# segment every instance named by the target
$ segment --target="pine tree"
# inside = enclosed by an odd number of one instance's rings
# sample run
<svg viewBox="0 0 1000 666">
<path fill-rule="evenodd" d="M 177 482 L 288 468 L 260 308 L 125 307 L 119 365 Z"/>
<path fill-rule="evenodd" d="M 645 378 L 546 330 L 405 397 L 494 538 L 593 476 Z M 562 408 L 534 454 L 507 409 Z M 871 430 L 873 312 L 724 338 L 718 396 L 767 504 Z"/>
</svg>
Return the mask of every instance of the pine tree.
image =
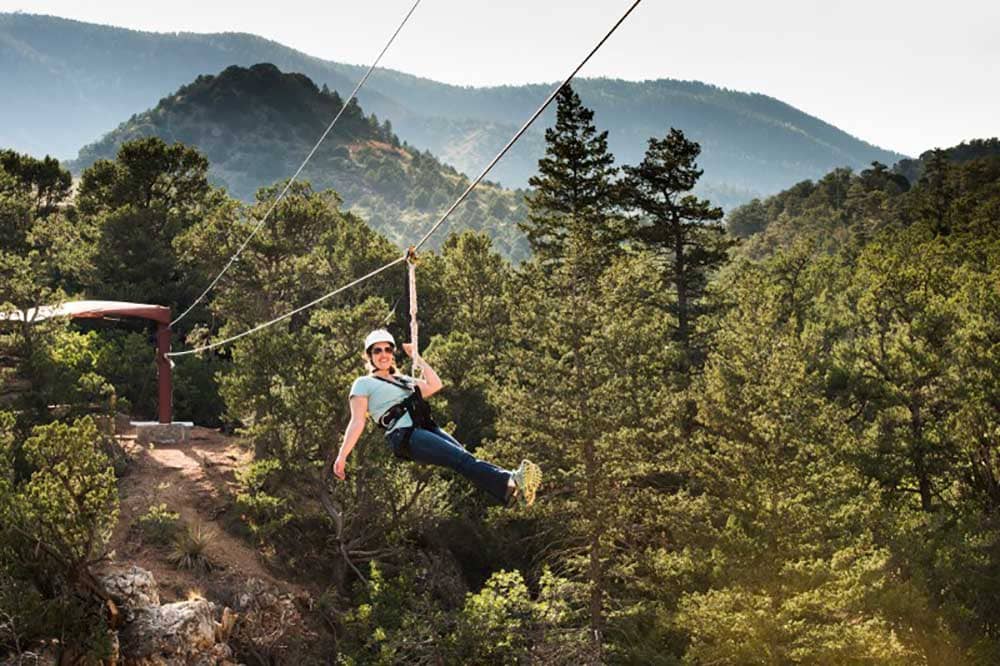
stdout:
<svg viewBox="0 0 1000 666">
<path fill-rule="evenodd" d="M 675 338 L 687 352 L 687 362 L 697 364 L 700 353 L 694 334 L 694 324 L 703 311 L 701 301 L 710 273 L 726 262 L 727 252 L 732 242 L 719 222 L 723 216 L 722 210 L 690 193 L 703 172 L 695 164 L 701 148 L 698 143 L 687 139 L 681 131 L 672 128 L 665 139 L 651 138 L 644 158 L 638 166 L 624 166 L 623 195 L 627 205 L 638 212 L 643 223 L 634 232 L 639 240 L 662 253 L 666 260 L 668 277 L 677 296 L 673 309 L 677 323 Z"/>
<path fill-rule="evenodd" d="M 917 204 L 915 212 L 921 219 L 931 221 L 937 234 L 946 235 L 950 233 L 954 222 L 951 218 L 951 208 L 957 196 L 957 189 L 953 181 L 953 167 L 948 158 L 948 152 L 936 148 L 927 158 L 924 172 L 919 182 L 919 188 L 915 191 Z"/>
<path fill-rule="evenodd" d="M 496 395 L 499 415 L 494 460 L 533 458 L 546 470 L 546 495 L 537 510 L 543 521 L 547 544 L 540 544 L 542 558 L 580 584 L 578 628 L 583 641 L 581 661 L 602 662 L 621 640 L 612 623 L 624 606 L 620 573 L 630 569 L 622 560 L 634 550 L 618 547 L 633 538 L 626 526 L 644 522 L 635 516 L 632 490 L 637 476 L 648 472 L 651 452 L 642 420 L 661 411 L 638 409 L 640 388 L 661 383 L 665 355 L 662 307 L 636 308 L 645 299 L 656 302 L 665 295 L 649 256 L 623 257 L 624 226 L 616 208 L 613 158 L 607 150 L 606 133 L 597 133 L 592 114 L 568 88 L 560 93 L 556 127 L 547 131 L 548 148 L 532 183 L 537 189 L 528 199 L 530 221 L 523 226 L 536 253 L 518 274 L 508 296 L 511 338 L 503 365 L 504 385 Z"/>
<path fill-rule="evenodd" d="M 594 254 L 589 258 L 576 257 L 581 269 L 599 269 L 614 252 L 623 235 L 622 225 L 614 218 L 616 199 L 614 158 L 607 148 L 607 131 L 598 133 L 593 121 L 593 111 L 583 106 L 578 96 L 569 85 L 558 93 L 556 126 L 546 130 L 547 153 L 539 162 L 539 175 L 531 178 L 528 183 L 536 189 L 527 199 L 529 207 L 528 221 L 520 225 L 527 236 L 536 257 L 545 265 L 561 263 L 585 248 Z"/>
<path fill-rule="evenodd" d="M 88 290 L 90 295 L 97 298 L 156 303 L 173 306 L 191 302 L 202 285 L 188 284 L 180 269 L 180 259 L 172 244 L 175 238 L 212 212 L 223 200 L 208 182 L 208 160 L 196 150 L 178 143 L 169 145 L 155 136 L 124 143 L 119 150 L 115 161 L 99 160 L 82 174 L 77 201 L 84 220 L 99 231 L 98 250 L 94 260 L 96 272 Z"/>
<path fill-rule="evenodd" d="M 965 663 L 947 652 L 952 637 L 912 580 L 900 578 L 899 550 L 893 528 L 878 503 L 883 493 L 858 467 L 854 453 L 861 442 L 851 423 L 858 410 L 830 400 L 829 337 L 839 330 L 821 301 L 851 281 L 850 272 L 835 258 L 796 250 L 797 258 L 782 251 L 764 263 L 740 262 L 727 271 L 720 286 L 732 299 L 733 307 L 716 315 L 711 351 L 701 374 L 693 378 L 701 427 L 676 457 L 690 489 L 668 504 L 672 538 L 650 585 L 660 584 L 664 608 L 677 609 L 673 625 L 686 634 L 684 663 L 752 663 L 764 653 L 775 663 Z M 921 653 L 923 644 L 942 651 Z"/>
</svg>

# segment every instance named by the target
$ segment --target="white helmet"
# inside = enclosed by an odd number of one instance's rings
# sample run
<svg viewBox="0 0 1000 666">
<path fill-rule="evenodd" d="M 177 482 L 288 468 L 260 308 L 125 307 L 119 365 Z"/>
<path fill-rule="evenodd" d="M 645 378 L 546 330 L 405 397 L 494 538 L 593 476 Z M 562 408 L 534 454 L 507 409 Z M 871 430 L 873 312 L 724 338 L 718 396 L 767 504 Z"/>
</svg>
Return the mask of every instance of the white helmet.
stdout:
<svg viewBox="0 0 1000 666">
<path fill-rule="evenodd" d="M 384 329 L 377 329 L 370 332 L 367 336 L 364 343 L 364 348 L 366 352 L 375 344 L 381 342 L 387 342 L 391 344 L 395 347 L 396 345 L 395 341 L 391 333 Z"/>
</svg>

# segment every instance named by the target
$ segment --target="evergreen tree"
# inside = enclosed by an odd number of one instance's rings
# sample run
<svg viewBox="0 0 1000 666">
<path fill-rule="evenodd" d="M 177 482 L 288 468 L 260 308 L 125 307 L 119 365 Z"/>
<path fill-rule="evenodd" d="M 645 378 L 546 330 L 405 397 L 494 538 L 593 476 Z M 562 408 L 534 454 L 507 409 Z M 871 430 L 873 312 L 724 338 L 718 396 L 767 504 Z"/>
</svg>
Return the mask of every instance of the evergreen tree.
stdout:
<svg viewBox="0 0 1000 666">
<path fill-rule="evenodd" d="M 223 202 L 224 196 L 210 187 L 207 177 L 208 161 L 194 149 L 178 144 L 169 145 L 157 138 L 146 138 L 123 144 L 114 162 L 101 159 L 83 173 L 78 198 L 78 205 L 87 222 L 99 229 L 98 251 L 95 259 L 96 275 L 89 287 L 90 295 L 95 298 L 156 303 L 174 307 L 188 303 L 196 297 L 201 284 L 188 283 L 181 271 L 179 258 L 173 247 L 173 240 Z"/>
<path fill-rule="evenodd" d="M 745 238 L 764 230 L 768 223 L 767 210 L 760 199 L 754 198 L 753 200 L 732 210 L 726 217 L 726 226 L 729 233 L 738 238 Z"/>
<path fill-rule="evenodd" d="M 640 522 L 641 479 L 655 467 L 656 452 L 666 441 L 650 443 L 643 424 L 672 410 L 641 406 L 639 397 L 648 386 L 661 384 L 671 346 L 665 345 L 664 290 L 648 256 L 622 257 L 623 224 L 616 207 L 613 160 L 606 147 L 606 133 L 598 133 L 592 122 L 593 115 L 568 88 L 560 93 L 556 127 L 547 131 L 548 148 L 533 183 L 537 189 L 528 199 L 529 223 L 525 226 L 535 254 L 515 278 L 508 293 L 512 337 L 503 363 L 504 385 L 496 392 L 498 441 L 490 454 L 497 459 L 533 458 L 544 468 L 546 493 L 537 510 L 552 546 L 541 554 L 577 583 L 578 624 L 589 644 L 586 661 L 600 661 L 626 643 L 617 625 L 627 605 L 623 574 L 636 564 L 621 543 L 632 543 L 641 532 L 627 528 Z"/>
<path fill-rule="evenodd" d="M 557 95 L 557 117 L 555 126 L 546 130 L 546 154 L 538 163 L 539 174 L 528 181 L 535 191 L 528 197 L 528 221 L 520 225 L 527 236 L 536 257 L 543 265 L 559 264 L 585 248 L 594 255 L 587 258 L 579 256 L 572 260 L 579 264 L 580 276 L 600 270 L 615 251 L 623 235 L 623 227 L 615 218 L 616 201 L 614 156 L 607 149 L 607 131 L 598 133 L 593 123 L 593 111 L 583 106 L 578 95 L 567 85 Z"/>
<path fill-rule="evenodd" d="M 954 169 L 948 158 L 947 151 L 937 149 L 932 151 L 926 160 L 923 174 L 920 179 L 916 194 L 916 213 L 920 219 L 932 221 L 935 233 L 945 235 L 951 232 L 953 224 L 951 208 L 957 194 L 953 176 Z"/>
<path fill-rule="evenodd" d="M 955 364 L 958 316 L 949 294 L 957 288 L 955 266 L 961 255 L 933 238 L 930 225 L 880 235 L 863 249 L 853 268 L 853 276 L 840 295 L 839 308 L 826 316 L 842 331 L 832 348 L 835 369 L 850 388 L 848 403 L 859 411 L 862 447 L 858 457 L 864 472 L 879 480 L 893 494 L 917 497 L 921 510 L 931 512 L 952 486 L 957 445 L 942 416 L 957 407 L 945 387 Z"/>
<path fill-rule="evenodd" d="M 726 261 L 727 251 L 732 242 L 719 222 L 723 216 L 722 210 L 690 193 L 704 171 L 697 168 L 696 161 L 701 149 L 698 143 L 687 139 L 681 131 L 673 128 L 664 139 L 651 138 L 643 160 L 638 166 L 626 166 L 622 188 L 627 205 L 639 212 L 641 224 L 635 231 L 636 237 L 662 254 L 666 261 L 666 271 L 677 298 L 672 309 L 677 323 L 675 338 L 687 352 L 687 362 L 697 363 L 700 353 L 694 335 L 694 325 L 703 311 L 701 300 L 710 274 Z"/>
<path fill-rule="evenodd" d="M 38 307 L 58 304 L 80 289 L 80 284 L 91 276 L 94 242 L 90 227 L 78 220 L 71 201 L 61 198 L 61 183 L 69 182 L 69 172 L 53 170 L 53 162 L 35 160 L 29 156 L 0 151 L 0 309 L 7 312 L 18 310 L 25 312 Z M 32 425 L 50 420 L 49 404 L 71 404 L 79 375 L 51 362 L 51 352 L 64 344 L 58 333 L 67 325 L 65 321 L 47 320 L 42 322 L 4 323 L 0 332 L 0 390 L 9 379 L 21 387 L 7 398 L 16 408 L 19 429 L 26 434 Z"/>
<path fill-rule="evenodd" d="M 61 167 L 58 161 L 54 158 L 47 156 L 41 160 L 9 150 L 0 150 L 0 169 L 13 177 L 32 199 L 35 215 L 44 216 L 50 213 L 61 203 L 65 202 L 70 193 L 72 182 L 71 174 Z"/>
</svg>

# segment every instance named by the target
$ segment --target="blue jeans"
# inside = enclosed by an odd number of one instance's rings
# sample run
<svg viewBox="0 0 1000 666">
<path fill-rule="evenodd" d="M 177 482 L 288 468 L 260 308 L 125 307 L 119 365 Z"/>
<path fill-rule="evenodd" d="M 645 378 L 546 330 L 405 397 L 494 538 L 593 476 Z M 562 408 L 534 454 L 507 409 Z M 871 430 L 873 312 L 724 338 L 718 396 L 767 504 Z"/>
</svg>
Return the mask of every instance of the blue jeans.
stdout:
<svg viewBox="0 0 1000 666">
<path fill-rule="evenodd" d="M 409 450 L 414 462 L 440 466 L 452 469 L 471 481 L 476 487 L 486 492 L 499 503 L 506 503 L 509 482 L 512 473 L 490 463 L 477 459 L 449 434 L 436 426 L 432 431 L 421 428 L 400 428 L 388 433 L 387 439 L 396 455 L 400 456 L 400 448 L 407 432 L 410 431 Z"/>
</svg>

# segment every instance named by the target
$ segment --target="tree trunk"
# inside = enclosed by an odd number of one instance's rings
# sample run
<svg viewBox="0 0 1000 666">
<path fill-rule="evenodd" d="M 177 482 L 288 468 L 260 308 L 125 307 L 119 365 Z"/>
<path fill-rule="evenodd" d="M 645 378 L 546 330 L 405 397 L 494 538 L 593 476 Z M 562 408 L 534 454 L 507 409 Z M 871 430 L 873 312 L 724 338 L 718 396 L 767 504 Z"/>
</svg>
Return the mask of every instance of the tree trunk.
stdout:
<svg viewBox="0 0 1000 666">
<path fill-rule="evenodd" d="M 919 397 L 914 395 L 911 400 L 910 408 L 911 416 L 910 422 L 911 438 L 911 453 L 914 470 L 918 483 L 918 488 L 921 504 L 921 509 L 926 512 L 934 511 L 932 500 L 932 487 L 926 465 L 922 434 L 922 420 Z"/>
<path fill-rule="evenodd" d="M 589 619 L 591 637 L 598 663 L 601 659 L 603 638 L 603 602 L 604 588 L 600 541 L 603 528 L 597 479 L 600 472 L 595 446 L 590 428 L 583 428 L 584 436 L 581 448 L 586 479 L 586 495 L 583 503 L 588 526 L 586 537 L 588 550 L 588 562 L 587 577 L 590 584 Z M 578 329 L 573 335 L 573 353 L 572 360 L 574 375 L 578 387 L 585 387 L 581 354 L 581 337 Z M 575 269 L 572 289 L 576 312 L 583 312 L 579 290 L 579 283 Z M 585 414 L 587 410 L 581 409 L 579 414 Z M 581 397 L 581 403 L 585 402 L 585 398 Z"/>
<path fill-rule="evenodd" d="M 600 540 L 602 528 L 596 484 L 597 464 L 593 441 L 587 439 L 584 445 L 585 462 L 587 471 L 587 492 L 590 508 L 589 516 L 590 526 L 588 541 L 589 558 L 588 567 L 588 577 L 591 583 L 589 611 L 592 638 L 599 657 L 603 640 L 603 596 L 604 590 Z"/>
<path fill-rule="evenodd" d="M 686 366 L 688 356 L 690 352 L 689 345 L 690 334 L 689 329 L 689 314 L 688 293 L 686 281 L 686 257 L 684 251 L 684 237 L 682 223 L 678 220 L 673 220 L 671 224 L 673 236 L 673 251 L 674 255 L 673 280 L 676 287 L 677 300 L 678 331 L 677 336 L 685 355 L 684 361 Z"/>
</svg>

